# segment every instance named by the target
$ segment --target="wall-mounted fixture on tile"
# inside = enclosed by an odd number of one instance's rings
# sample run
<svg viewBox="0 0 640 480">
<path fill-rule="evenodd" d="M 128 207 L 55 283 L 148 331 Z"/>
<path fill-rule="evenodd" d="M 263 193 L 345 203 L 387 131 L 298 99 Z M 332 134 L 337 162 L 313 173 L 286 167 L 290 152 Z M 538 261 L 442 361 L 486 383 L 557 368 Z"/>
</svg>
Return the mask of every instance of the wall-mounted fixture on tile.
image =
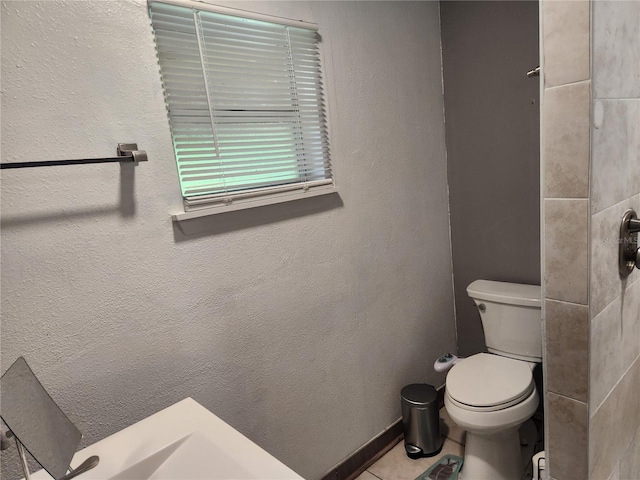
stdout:
<svg viewBox="0 0 640 480">
<path fill-rule="evenodd" d="M 640 269 L 640 250 L 638 242 L 638 232 L 640 232 L 640 221 L 637 216 L 635 211 L 630 209 L 625 212 L 623 216 L 620 229 L 619 250 L 619 265 L 620 275 L 623 279 L 630 275 L 634 267 Z"/>
</svg>

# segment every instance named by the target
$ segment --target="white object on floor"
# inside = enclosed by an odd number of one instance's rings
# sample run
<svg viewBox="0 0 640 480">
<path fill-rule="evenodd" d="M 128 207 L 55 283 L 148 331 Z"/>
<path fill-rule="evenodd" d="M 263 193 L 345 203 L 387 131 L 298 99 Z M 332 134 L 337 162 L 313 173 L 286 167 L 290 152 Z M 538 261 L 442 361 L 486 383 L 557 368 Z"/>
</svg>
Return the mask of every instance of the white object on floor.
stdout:
<svg viewBox="0 0 640 480">
<path fill-rule="evenodd" d="M 187 398 L 76 453 L 71 464 L 75 467 L 92 455 L 99 455 L 100 463 L 87 474 L 87 478 L 99 479 L 176 480 L 186 479 L 205 480 L 238 478 L 247 479 L 301 479 L 303 478 L 192 399 Z M 30 476 L 33 480 L 51 478 L 43 469 Z"/>
<path fill-rule="evenodd" d="M 544 472 L 546 468 L 546 461 L 545 452 L 544 450 L 534 455 L 532 460 L 533 466 L 533 480 L 542 480 L 544 477 Z"/>
</svg>

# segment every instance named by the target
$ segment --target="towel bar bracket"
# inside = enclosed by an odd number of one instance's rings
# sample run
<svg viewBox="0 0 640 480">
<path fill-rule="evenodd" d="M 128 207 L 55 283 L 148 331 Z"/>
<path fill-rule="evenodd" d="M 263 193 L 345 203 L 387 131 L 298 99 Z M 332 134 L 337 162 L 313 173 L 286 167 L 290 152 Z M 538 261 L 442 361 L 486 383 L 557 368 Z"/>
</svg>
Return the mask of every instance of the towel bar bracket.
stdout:
<svg viewBox="0 0 640 480">
<path fill-rule="evenodd" d="M 118 143 L 117 151 L 118 157 L 132 157 L 134 163 L 136 166 L 139 162 L 148 161 L 147 153 L 143 150 L 138 150 L 137 144 L 133 143 Z"/>
</svg>

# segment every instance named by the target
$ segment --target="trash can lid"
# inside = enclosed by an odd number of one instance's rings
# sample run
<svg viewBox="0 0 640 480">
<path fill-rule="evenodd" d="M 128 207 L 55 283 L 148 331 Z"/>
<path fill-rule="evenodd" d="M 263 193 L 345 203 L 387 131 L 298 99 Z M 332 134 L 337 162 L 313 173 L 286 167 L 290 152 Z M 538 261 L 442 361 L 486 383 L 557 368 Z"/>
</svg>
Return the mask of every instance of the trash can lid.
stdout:
<svg viewBox="0 0 640 480">
<path fill-rule="evenodd" d="M 433 386 L 426 384 L 411 384 L 404 387 L 401 391 L 401 395 L 402 399 L 409 403 L 417 405 L 426 405 L 437 401 L 437 394 L 436 390 Z"/>
</svg>

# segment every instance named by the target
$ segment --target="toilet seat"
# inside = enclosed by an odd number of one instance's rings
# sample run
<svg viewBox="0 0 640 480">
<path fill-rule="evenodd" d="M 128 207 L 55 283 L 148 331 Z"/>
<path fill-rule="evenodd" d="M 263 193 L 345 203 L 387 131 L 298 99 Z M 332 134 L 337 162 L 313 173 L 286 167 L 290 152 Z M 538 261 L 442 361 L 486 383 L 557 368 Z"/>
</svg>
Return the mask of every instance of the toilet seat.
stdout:
<svg viewBox="0 0 640 480">
<path fill-rule="evenodd" d="M 525 362 L 491 354 L 481 353 L 467 358 L 454 366 L 449 372 L 446 379 L 446 392 L 452 402 L 464 410 L 489 412 L 505 409 L 521 402 L 528 398 L 535 389 L 535 384 L 530 366 Z"/>
</svg>

